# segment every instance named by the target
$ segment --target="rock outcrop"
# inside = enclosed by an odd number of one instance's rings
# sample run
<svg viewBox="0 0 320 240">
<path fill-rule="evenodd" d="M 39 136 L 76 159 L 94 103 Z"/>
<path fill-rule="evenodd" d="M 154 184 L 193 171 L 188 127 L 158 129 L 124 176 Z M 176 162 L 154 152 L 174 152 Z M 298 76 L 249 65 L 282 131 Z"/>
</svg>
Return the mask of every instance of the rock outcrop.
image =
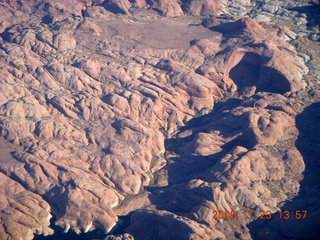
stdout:
<svg viewBox="0 0 320 240">
<path fill-rule="evenodd" d="M 49 222 L 53 214 L 57 224 L 68 231 L 79 233 L 100 229 L 107 234 L 122 222 L 118 216 L 131 215 L 129 226 L 122 235 L 109 236 L 105 239 L 216 239 L 251 238 L 264 233 L 249 226 L 261 226 L 255 221 L 263 211 L 278 212 L 285 202 L 297 198 L 305 186 L 301 182 L 311 165 L 306 161 L 306 153 L 295 142 L 301 138 L 301 126 L 295 120 L 307 105 L 319 100 L 317 76 L 318 43 L 309 36 L 317 33 L 301 23 L 306 32 L 303 36 L 280 24 L 271 25 L 276 19 L 265 13 L 286 11 L 284 4 L 272 5 L 270 1 L 172 1 L 168 0 L 138 1 L 119 0 L 99 1 L 42 1 L 38 2 L 0 1 L 0 153 L 0 239 L 31 239 L 36 235 L 54 234 Z M 252 213 L 252 217 L 228 221 L 226 216 L 214 219 L 215 210 Z M 283 227 L 271 222 L 267 227 L 277 234 Z M 271 24 L 255 21 L 248 15 L 258 20 L 269 18 Z M 309 43 L 314 44 L 314 51 L 308 50 Z M 299 7 L 290 1 L 290 7 Z M 312 193 L 316 195 L 318 190 L 316 186 Z"/>
</svg>

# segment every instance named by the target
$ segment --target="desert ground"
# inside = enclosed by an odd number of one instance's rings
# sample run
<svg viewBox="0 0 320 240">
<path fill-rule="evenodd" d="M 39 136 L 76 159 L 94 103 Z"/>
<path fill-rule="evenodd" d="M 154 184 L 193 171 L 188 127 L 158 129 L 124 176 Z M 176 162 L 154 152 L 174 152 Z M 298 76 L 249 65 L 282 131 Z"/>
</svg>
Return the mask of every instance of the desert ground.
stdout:
<svg viewBox="0 0 320 240">
<path fill-rule="evenodd" d="M 79 234 L 68 239 L 79 239 L 136 240 L 162 239 L 166 240 L 205 239 L 307 240 L 320 238 L 320 1 L 218 0 L 33 0 L 28 1 L 0 0 L 0 240 L 60 239 L 57 235 L 57 227 L 63 231 L 60 235 Z"/>
</svg>

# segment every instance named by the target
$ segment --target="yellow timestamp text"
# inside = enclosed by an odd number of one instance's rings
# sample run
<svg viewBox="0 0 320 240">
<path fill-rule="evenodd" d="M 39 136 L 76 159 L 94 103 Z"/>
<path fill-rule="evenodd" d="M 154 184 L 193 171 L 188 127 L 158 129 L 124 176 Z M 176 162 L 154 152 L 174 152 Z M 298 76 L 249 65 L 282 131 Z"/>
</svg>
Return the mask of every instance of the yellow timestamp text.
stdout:
<svg viewBox="0 0 320 240">
<path fill-rule="evenodd" d="M 213 210 L 212 213 L 212 218 L 215 219 L 250 219 L 256 219 L 269 220 L 278 217 L 278 218 L 286 220 L 291 219 L 295 219 L 299 220 L 308 218 L 307 217 L 307 210 L 297 210 L 293 211 L 287 210 L 282 210 L 273 213 L 271 210 L 260 210 L 257 214 L 256 211 L 250 210 L 234 211 L 236 210 Z"/>
</svg>

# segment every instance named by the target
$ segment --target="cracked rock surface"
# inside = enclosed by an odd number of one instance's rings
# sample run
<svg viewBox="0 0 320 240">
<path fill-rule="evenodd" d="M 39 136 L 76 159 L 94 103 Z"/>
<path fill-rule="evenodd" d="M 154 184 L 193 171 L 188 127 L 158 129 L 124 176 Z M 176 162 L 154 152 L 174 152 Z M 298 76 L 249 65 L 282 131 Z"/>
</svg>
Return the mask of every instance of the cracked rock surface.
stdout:
<svg viewBox="0 0 320 240">
<path fill-rule="evenodd" d="M 58 1 L 0 1 L 0 239 L 33 239 L 35 235 L 54 235 L 50 220 L 54 215 L 55 223 L 68 232 L 85 233 L 98 229 L 108 234 L 105 239 L 291 239 L 315 239 L 319 234 L 320 215 L 319 154 L 319 106 L 320 46 L 318 1 L 290 1 L 285 5 L 278 1 L 212 0 L 208 1 L 188 0 L 105 0 Z M 284 210 L 291 210 L 292 218 L 287 222 L 276 217 Z M 218 210 L 239 213 L 237 220 L 227 215 L 215 217 Z M 295 219 L 296 211 L 308 210 L 306 219 Z M 271 211 L 273 219 L 261 220 L 261 211 Z M 119 235 L 110 235 L 117 228 L 125 228 Z M 243 211 L 252 215 L 243 218 Z M 130 220 L 123 224 L 123 215 Z"/>
</svg>

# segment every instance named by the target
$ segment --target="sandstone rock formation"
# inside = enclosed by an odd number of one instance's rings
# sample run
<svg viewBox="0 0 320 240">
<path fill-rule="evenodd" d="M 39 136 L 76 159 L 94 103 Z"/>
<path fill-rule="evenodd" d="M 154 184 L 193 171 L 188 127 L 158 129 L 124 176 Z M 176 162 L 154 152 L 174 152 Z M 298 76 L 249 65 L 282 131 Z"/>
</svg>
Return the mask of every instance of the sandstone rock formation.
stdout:
<svg viewBox="0 0 320 240">
<path fill-rule="evenodd" d="M 318 167 L 316 150 L 309 157 L 302 140 L 304 132 L 317 131 L 317 118 L 310 117 L 312 130 L 302 128 L 300 117 L 306 107 L 320 99 L 318 77 L 319 42 L 315 41 L 319 33 L 307 25 L 307 18 L 295 8 L 309 6 L 307 2 L 289 1 L 288 6 L 270 1 L 235 1 L 117 0 L 94 1 L 0 1 L 0 147 L 1 151 L 0 162 L 0 239 L 31 239 L 36 235 L 54 234 L 50 224 L 52 214 L 65 232 L 85 233 L 97 229 L 110 233 L 122 224 L 121 216 L 131 216 L 127 228 L 119 234 L 109 235 L 105 239 L 249 239 L 256 237 L 267 239 L 265 229 L 277 236 L 292 237 L 291 231 L 285 231 L 286 225 L 275 220 L 265 225 L 259 222 L 260 210 L 269 211 L 275 214 L 292 199 L 291 210 L 308 209 L 312 217 L 317 215 L 318 201 L 310 208 L 315 196 L 319 196 L 319 186 L 315 184 L 308 196 L 302 194 L 319 176 L 317 172 L 309 170 Z M 252 212 L 252 218 L 227 219 L 226 215 L 214 220 L 214 210 L 244 212 Z M 301 228 L 301 239 L 316 236 L 318 230 L 305 224 Z M 302 15 L 288 26 L 284 26 L 289 17 L 288 12 Z M 317 108 L 312 107 L 307 116 L 317 116 Z M 312 138 L 307 140 L 317 147 L 318 142 Z M 278 13 L 280 18 L 269 14 Z"/>
<path fill-rule="evenodd" d="M 223 1 L 219 0 L 211 0 L 207 1 L 201 0 L 203 1 L 185 1 L 182 5 L 186 12 L 193 15 L 200 15 L 198 16 L 204 15 L 208 15 L 212 14 L 216 15 L 222 12 L 223 6 Z"/>
</svg>

